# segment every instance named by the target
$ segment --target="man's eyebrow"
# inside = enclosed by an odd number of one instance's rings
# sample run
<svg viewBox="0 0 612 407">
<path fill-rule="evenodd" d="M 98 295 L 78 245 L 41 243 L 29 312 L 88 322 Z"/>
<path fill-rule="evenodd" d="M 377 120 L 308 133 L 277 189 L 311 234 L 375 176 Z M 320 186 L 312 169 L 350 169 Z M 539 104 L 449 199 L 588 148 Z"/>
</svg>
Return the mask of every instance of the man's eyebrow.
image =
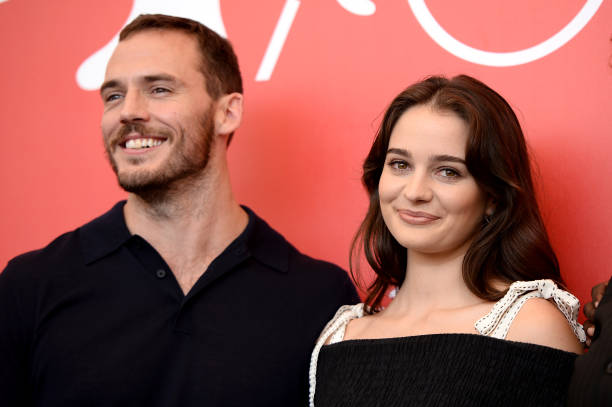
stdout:
<svg viewBox="0 0 612 407">
<path fill-rule="evenodd" d="M 119 81 L 115 80 L 110 80 L 103 83 L 100 88 L 100 94 L 103 94 L 106 89 L 119 86 Z"/>
<path fill-rule="evenodd" d="M 171 75 L 165 74 L 156 74 L 154 75 L 145 75 L 142 79 L 143 82 L 150 83 L 159 81 L 174 82 L 178 82 L 177 78 Z"/>
<path fill-rule="evenodd" d="M 146 75 L 141 78 L 141 81 L 145 83 L 152 83 L 160 81 L 171 82 L 179 82 L 176 77 L 166 74 L 156 74 L 154 75 Z M 120 81 L 116 80 L 109 80 L 101 85 L 100 89 L 100 93 L 103 94 L 106 89 L 120 86 Z"/>
</svg>

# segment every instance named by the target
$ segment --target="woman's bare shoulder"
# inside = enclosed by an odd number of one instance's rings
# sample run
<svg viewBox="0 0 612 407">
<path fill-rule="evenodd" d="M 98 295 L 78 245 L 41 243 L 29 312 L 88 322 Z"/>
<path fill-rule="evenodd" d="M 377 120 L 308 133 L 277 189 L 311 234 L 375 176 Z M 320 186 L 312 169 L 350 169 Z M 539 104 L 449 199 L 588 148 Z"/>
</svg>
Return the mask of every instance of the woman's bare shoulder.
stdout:
<svg viewBox="0 0 612 407">
<path fill-rule="evenodd" d="M 556 305 L 550 301 L 542 298 L 533 298 L 525 302 L 509 329 L 506 339 L 515 341 L 531 343 L 550 347 L 579 354 L 583 353 L 583 347 L 574 333 L 572 328 L 562 312 L 558 309 Z"/>
<path fill-rule="evenodd" d="M 347 325 L 344 337 L 345 340 L 356 339 L 362 339 L 366 334 L 371 326 L 371 323 L 376 320 L 378 315 L 376 314 L 367 314 L 359 318 L 352 319 Z"/>
</svg>

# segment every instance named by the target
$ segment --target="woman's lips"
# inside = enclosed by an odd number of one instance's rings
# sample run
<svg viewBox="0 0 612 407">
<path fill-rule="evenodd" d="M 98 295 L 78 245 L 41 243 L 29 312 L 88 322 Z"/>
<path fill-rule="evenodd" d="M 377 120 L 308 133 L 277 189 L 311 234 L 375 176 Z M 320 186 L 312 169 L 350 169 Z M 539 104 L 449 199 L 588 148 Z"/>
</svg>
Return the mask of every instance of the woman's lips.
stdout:
<svg viewBox="0 0 612 407">
<path fill-rule="evenodd" d="M 401 219 L 405 222 L 409 224 L 416 225 L 425 225 L 434 222 L 441 218 L 437 216 L 426 212 L 418 211 L 413 211 L 405 209 L 397 211 Z"/>
</svg>

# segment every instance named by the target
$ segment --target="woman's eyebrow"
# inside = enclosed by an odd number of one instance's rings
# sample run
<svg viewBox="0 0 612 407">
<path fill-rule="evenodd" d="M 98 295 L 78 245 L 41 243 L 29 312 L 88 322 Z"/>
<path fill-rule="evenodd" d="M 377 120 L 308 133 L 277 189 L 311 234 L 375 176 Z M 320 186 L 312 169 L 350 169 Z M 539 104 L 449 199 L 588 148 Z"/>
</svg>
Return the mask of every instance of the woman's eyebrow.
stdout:
<svg viewBox="0 0 612 407">
<path fill-rule="evenodd" d="M 449 155 L 436 155 L 430 157 L 430 161 L 435 162 L 453 162 L 460 163 L 465 165 L 465 160 L 461 158 L 455 156 Z"/>
<path fill-rule="evenodd" d="M 412 155 L 408 150 L 397 148 L 390 148 L 387 150 L 387 154 L 396 154 L 410 158 Z"/>
</svg>

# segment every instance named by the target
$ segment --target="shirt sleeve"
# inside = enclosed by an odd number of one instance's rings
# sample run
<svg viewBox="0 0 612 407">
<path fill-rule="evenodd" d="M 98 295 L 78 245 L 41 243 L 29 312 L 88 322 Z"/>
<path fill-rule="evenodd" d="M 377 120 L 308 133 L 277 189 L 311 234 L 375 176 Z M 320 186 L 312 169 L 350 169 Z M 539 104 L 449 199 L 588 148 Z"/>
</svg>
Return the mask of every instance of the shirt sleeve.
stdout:
<svg viewBox="0 0 612 407">
<path fill-rule="evenodd" d="M 0 275 L 0 405 L 7 406 L 31 406 L 31 398 L 29 392 L 30 363 L 29 352 L 31 341 L 26 324 L 29 319 L 23 314 L 22 301 L 18 284 L 19 278 L 19 272 L 11 268 L 10 262 L 7 267 Z"/>
</svg>

